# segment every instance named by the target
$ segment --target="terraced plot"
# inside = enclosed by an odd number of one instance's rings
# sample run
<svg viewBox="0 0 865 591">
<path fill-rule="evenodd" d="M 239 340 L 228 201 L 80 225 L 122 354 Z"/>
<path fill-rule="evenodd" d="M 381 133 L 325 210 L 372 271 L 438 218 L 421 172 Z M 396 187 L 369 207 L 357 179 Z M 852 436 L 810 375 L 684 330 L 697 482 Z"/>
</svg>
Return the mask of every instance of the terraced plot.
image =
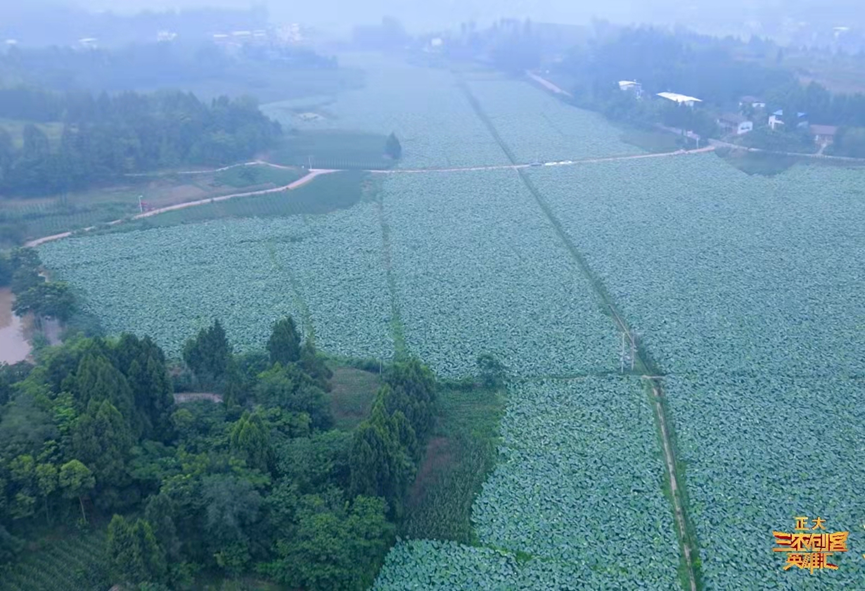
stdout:
<svg viewBox="0 0 865 591">
<path fill-rule="evenodd" d="M 87 307 L 101 319 L 110 335 L 125 331 L 153 336 L 169 355 L 177 355 L 183 342 L 215 317 L 223 322 L 229 337 L 238 352 L 263 347 L 274 321 L 289 314 L 313 323 L 318 347 L 332 354 L 389 359 L 394 352 L 389 330 L 390 300 L 382 259 L 380 227 L 374 204 L 362 205 L 326 216 L 221 221 L 127 233 L 79 237 L 43 245 L 39 253 L 55 276 L 83 289 Z"/>
<path fill-rule="evenodd" d="M 394 176 L 384 183 L 384 209 L 391 236 L 393 267 L 408 347 L 442 377 L 462 377 L 476 373 L 476 356 L 491 352 L 519 376 L 559 375 L 614 370 L 618 362 L 618 335 L 589 284 L 515 173 L 509 171 Z"/>
</svg>

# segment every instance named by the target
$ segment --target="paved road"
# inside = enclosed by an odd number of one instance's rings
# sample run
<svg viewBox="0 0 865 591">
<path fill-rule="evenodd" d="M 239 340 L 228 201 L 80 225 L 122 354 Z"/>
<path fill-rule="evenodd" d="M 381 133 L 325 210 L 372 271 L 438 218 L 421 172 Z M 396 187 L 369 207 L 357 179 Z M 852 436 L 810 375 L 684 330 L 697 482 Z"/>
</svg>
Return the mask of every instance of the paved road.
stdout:
<svg viewBox="0 0 865 591">
<path fill-rule="evenodd" d="M 712 146 L 718 148 L 722 147 L 729 148 L 740 151 L 745 151 L 753 153 L 760 153 L 805 158 L 811 158 L 823 160 L 830 160 L 843 162 L 860 163 L 865 163 L 865 158 L 860 158 L 837 156 L 823 154 L 822 150 L 817 153 L 807 153 L 789 152 L 769 150 L 757 148 L 751 148 L 718 140 L 714 140 L 710 139 L 709 141 Z"/>
</svg>

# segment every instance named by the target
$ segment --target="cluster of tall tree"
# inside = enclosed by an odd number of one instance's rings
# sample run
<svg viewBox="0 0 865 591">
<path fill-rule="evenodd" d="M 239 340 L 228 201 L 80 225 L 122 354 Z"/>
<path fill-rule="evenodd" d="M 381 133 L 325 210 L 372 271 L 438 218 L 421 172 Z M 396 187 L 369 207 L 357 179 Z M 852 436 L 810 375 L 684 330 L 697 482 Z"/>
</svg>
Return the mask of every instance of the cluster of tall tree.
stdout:
<svg viewBox="0 0 865 591">
<path fill-rule="evenodd" d="M 14 312 L 20 316 L 32 313 L 37 319 L 46 318 L 54 318 L 66 322 L 76 310 L 76 299 L 69 285 L 62 281 L 51 281 L 41 274 L 41 262 L 36 251 L 28 248 L 18 248 L 6 254 L 0 253 L 0 287 L 10 287 L 15 297 Z"/>
<path fill-rule="evenodd" d="M 42 91 L 18 89 L 0 92 L 0 116 L 25 116 L 35 121 L 58 119 L 64 123 L 61 138 L 52 140 L 39 126 L 32 123 L 25 126 L 20 148 L 8 131 L 0 127 L 0 191 L 9 194 L 38 195 L 62 192 L 131 173 L 184 165 L 222 165 L 245 159 L 272 145 L 282 132 L 279 124 L 265 117 L 258 109 L 254 100 L 247 98 L 231 100 L 223 96 L 206 105 L 191 94 L 179 92 L 144 94 L 129 92 L 111 96 L 107 94 L 71 93 L 60 95 Z"/>
<path fill-rule="evenodd" d="M 219 322 L 203 329 L 183 347 L 183 361 L 172 364 L 150 339 L 125 335 L 115 340 L 83 338 L 43 352 L 36 366 L 0 367 L 0 561 L 10 561 L 21 548 L 21 538 L 34 521 L 75 521 L 103 528 L 109 517 L 106 561 L 110 575 L 104 582 L 185 589 L 201 569 L 234 577 L 246 574 L 259 574 L 292 588 L 313 590 L 366 589 L 371 584 L 395 534 L 422 448 L 435 420 L 435 381 L 429 370 L 413 359 L 387 368 L 370 417 L 353 431 L 335 430 L 327 393 L 332 373 L 309 339 L 303 339 L 292 318 L 277 321 L 263 351 L 236 355 Z M 223 403 L 206 401 L 175 405 L 173 391 L 181 386 L 195 386 L 222 397 Z"/>
</svg>

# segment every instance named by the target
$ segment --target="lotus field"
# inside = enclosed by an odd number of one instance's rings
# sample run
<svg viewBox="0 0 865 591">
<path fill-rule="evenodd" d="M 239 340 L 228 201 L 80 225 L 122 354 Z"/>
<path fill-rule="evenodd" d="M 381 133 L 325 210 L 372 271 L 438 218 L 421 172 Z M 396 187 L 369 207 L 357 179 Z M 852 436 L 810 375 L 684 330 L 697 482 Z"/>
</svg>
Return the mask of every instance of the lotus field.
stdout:
<svg viewBox="0 0 865 591">
<path fill-rule="evenodd" d="M 408 347 L 442 377 L 465 377 L 476 372 L 475 360 L 481 353 L 492 353 L 519 376 L 561 375 L 613 370 L 617 363 L 619 338 L 609 318 L 603 315 L 600 301 L 515 172 L 491 171 L 424 175 L 395 175 L 385 183 L 384 207 L 390 234 L 394 270 Z"/>
<path fill-rule="evenodd" d="M 457 85 L 454 77 L 448 70 L 426 69 L 401 63 L 385 58 L 363 55 L 363 62 L 369 67 L 370 59 L 376 63 L 367 76 L 367 85 L 362 89 L 345 92 L 331 99 L 313 98 L 305 105 L 297 100 L 285 105 L 278 103 L 264 107 L 264 111 L 288 126 L 304 129 L 344 129 L 382 133 L 396 132 L 403 147 L 403 157 L 398 165 L 403 168 L 474 166 L 507 164 L 508 160 L 482 123 L 475 115 L 468 101 Z M 320 113 L 324 118 L 304 120 L 300 115 L 307 112 Z"/>
<path fill-rule="evenodd" d="M 801 588 L 802 579 L 781 570 L 783 559 L 765 554 L 773 530 L 788 531 L 796 515 L 822 516 L 839 530 L 852 530 L 851 549 L 864 541 L 859 528 L 865 507 L 861 493 L 865 480 L 861 459 L 865 430 L 865 302 L 861 261 L 865 252 L 864 205 L 865 175 L 861 171 L 800 166 L 774 178 L 748 177 L 709 155 L 647 162 L 611 163 L 531 175 L 570 235 L 641 336 L 643 343 L 668 377 L 663 380 L 687 480 L 691 516 L 700 546 L 703 576 L 707 587 L 723 589 L 762 588 L 754 581 L 770 581 L 771 588 Z M 832 580 L 843 588 L 853 588 L 865 578 L 865 564 L 850 557 Z"/>
<path fill-rule="evenodd" d="M 274 320 L 292 313 L 326 354 L 389 359 L 407 349 L 445 379 L 476 375 L 476 357 L 488 352 L 507 365 L 511 377 L 497 463 L 474 502 L 472 516 L 477 548 L 444 541 L 403 540 L 391 551 L 374 587 L 376 591 L 430 590 L 671 589 L 679 587 L 681 558 L 670 499 L 664 493 L 665 467 L 649 396 L 639 376 L 618 376 L 620 334 L 600 294 L 606 295 L 636 334 L 662 385 L 690 525 L 698 546 L 702 587 L 721 590 L 862 588 L 865 509 L 863 451 L 865 432 L 865 170 L 799 165 L 775 177 L 747 176 L 710 154 L 533 168 L 525 173 L 550 210 L 545 213 L 516 171 L 388 173 L 378 200 L 326 215 L 210 222 L 124 233 L 75 237 L 39 247 L 52 276 L 72 282 L 111 335 L 126 331 L 152 335 L 174 357 L 185 339 L 217 316 L 239 352 L 262 347 Z M 362 90 L 316 101 L 325 118 L 300 124 L 309 128 L 352 128 L 399 135 L 405 153 L 401 168 L 501 165 L 509 161 L 450 72 L 385 63 Z M 498 134 L 520 161 L 577 159 L 634 153 L 601 118 L 575 109 L 518 80 L 468 75 L 467 86 Z M 842 569 L 829 573 L 783 572 L 784 558 L 772 552 L 773 530 L 791 531 L 797 515 L 825 518 L 829 531 L 851 531 L 849 555 L 832 556 Z"/>
<path fill-rule="evenodd" d="M 56 276 L 82 288 L 88 307 L 100 317 L 109 335 L 126 331 L 150 335 L 172 355 L 177 355 L 183 343 L 201 327 L 219 317 L 237 352 L 262 348 L 274 321 L 290 314 L 302 321 L 307 332 L 314 331 L 317 346 L 335 355 L 390 359 L 394 353 L 390 330 L 390 300 L 381 251 L 381 232 L 374 204 L 361 204 L 354 208 L 324 216 L 220 221 L 118 234 L 79 237 L 43 245 L 39 254 Z"/>
<path fill-rule="evenodd" d="M 582 583 L 592 589 L 652 588 L 668 589 L 676 585 L 678 550 L 671 509 L 662 492 L 664 467 L 654 430 L 654 422 L 646 391 L 637 378 L 612 377 L 532 382 L 514 388 L 501 428 L 503 442 L 499 462 L 475 503 L 473 517 L 479 538 L 485 544 L 580 567 L 586 578 Z"/>
<path fill-rule="evenodd" d="M 599 114 L 575 108 L 525 82 L 505 79 L 499 80 L 470 80 L 468 86 L 499 134 L 518 160 L 523 163 L 570 160 L 639 154 L 641 150 L 618 139 L 622 133 L 610 124 Z"/>
</svg>

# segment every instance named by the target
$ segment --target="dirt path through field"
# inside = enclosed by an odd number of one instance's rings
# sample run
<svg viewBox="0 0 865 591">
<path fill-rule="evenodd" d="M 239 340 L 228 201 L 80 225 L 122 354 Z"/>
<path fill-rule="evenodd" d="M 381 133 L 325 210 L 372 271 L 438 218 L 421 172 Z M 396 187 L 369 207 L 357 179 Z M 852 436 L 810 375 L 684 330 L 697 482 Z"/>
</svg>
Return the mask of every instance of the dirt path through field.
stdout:
<svg viewBox="0 0 865 591">
<path fill-rule="evenodd" d="M 231 194 L 222 196 L 209 198 L 177 204 L 156 209 L 127 218 L 111 221 L 106 225 L 113 226 L 126 222 L 137 220 L 168 212 L 232 199 L 257 196 L 294 190 L 309 183 L 319 176 L 332 173 L 338 171 L 327 169 L 317 169 L 309 171 L 307 175 L 285 186 L 269 189 Z M 25 243 L 25 247 L 33 248 L 45 243 L 69 237 L 73 232 L 65 232 L 36 239 Z M 79 231 L 88 232 L 93 230 L 96 226 L 90 226 Z"/>
</svg>

